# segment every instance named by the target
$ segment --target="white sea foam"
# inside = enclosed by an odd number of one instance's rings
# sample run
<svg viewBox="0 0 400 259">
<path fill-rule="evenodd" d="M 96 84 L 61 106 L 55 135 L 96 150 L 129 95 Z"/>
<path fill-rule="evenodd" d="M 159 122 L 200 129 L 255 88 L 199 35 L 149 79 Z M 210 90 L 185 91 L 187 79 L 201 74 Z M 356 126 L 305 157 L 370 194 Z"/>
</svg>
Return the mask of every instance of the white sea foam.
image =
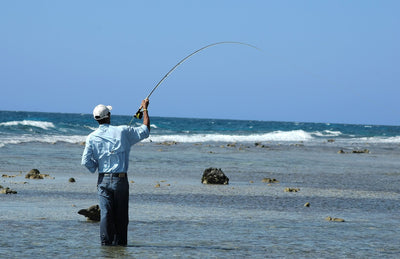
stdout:
<svg viewBox="0 0 400 259">
<path fill-rule="evenodd" d="M 261 134 L 242 135 L 236 134 L 191 134 L 187 133 L 166 135 L 160 135 L 150 134 L 150 137 L 143 142 L 157 142 L 174 141 L 182 143 L 193 143 L 216 142 L 239 142 L 283 142 L 318 141 L 319 137 L 335 136 L 340 135 L 339 132 L 326 132 L 323 134 L 309 133 L 302 130 L 294 130 L 292 131 L 277 131 Z M 76 144 L 75 143 L 85 142 L 87 135 L 46 135 L 24 134 L 10 136 L 8 133 L 7 135 L 0 136 L 0 148 L 10 144 L 35 143 L 33 142 L 52 144 L 60 142 Z M 394 144 L 400 143 L 400 136 L 393 137 L 376 137 L 354 138 L 343 138 L 337 139 L 338 142 L 343 141 L 346 143 L 366 143 L 377 144 L 381 143 Z"/>
<path fill-rule="evenodd" d="M 59 135 L 40 135 L 40 137 L 34 135 L 24 134 L 23 134 L 11 137 L 10 136 L 6 137 L 1 137 L 0 140 L 0 147 L 4 147 L 5 145 L 12 144 L 18 144 L 35 142 L 42 143 L 54 144 L 58 142 L 71 143 L 78 143 L 82 142 L 86 140 L 86 136 L 76 135 L 71 136 Z"/>
<path fill-rule="evenodd" d="M 305 141 L 312 140 L 313 138 L 310 133 L 308 133 L 302 130 L 296 130 L 292 131 L 276 131 L 269 133 L 262 134 L 242 135 L 216 134 L 190 134 L 168 135 L 158 135 L 150 136 L 150 140 L 157 142 L 171 141 L 175 141 L 185 143 L 208 142 L 248 142 L 283 141 Z"/>
<path fill-rule="evenodd" d="M 162 135 L 150 135 L 150 137 L 144 141 L 149 143 L 150 140 L 154 142 L 175 141 L 182 143 L 214 142 L 255 142 L 278 141 L 283 142 L 287 141 L 289 142 L 308 141 L 313 139 L 310 133 L 308 133 L 302 130 L 296 130 L 292 131 L 277 131 L 263 134 L 241 135 L 217 134 L 184 134 Z M 58 142 L 71 143 L 79 143 L 86 140 L 86 136 L 80 135 L 74 135 L 70 136 L 62 135 L 40 135 L 40 137 L 28 134 L 20 134 L 22 135 L 10 136 L 0 138 L 0 147 L 1 147 L 7 144 L 18 144 L 34 142 L 53 144 Z"/>
<path fill-rule="evenodd" d="M 300 130 L 296 130 L 292 131 L 277 131 L 263 134 L 241 135 L 217 134 L 184 134 L 162 135 L 150 135 L 150 138 L 144 141 L 164 142 L 165 141 L 175 141 L 183 143 L 210 142 L 254 142 L 277 141 L 305 141 L 312 140 L 313 138 L 310 133 Z M 41 135 L 40 137 L 28 134 L 24 134 L 18 135 L 12 137 L 8 136 L 0 139 L 0 148 L 6 144 L 17 144 L 34 142 L 47 143 L 51 144 L 59 142 L 72 143 L 79 143 L 86 140 L 86 136 L 78 135 L 67 136 L 63 135 Z"/>
<path fill-rule="evenodd" d="M 360 142 L 364 142 L 373 144 L 374 143 L 400 143 L 400 136 L 395 136 L 393 137 L 371 137 L 357 138 Z"/>
<path fill-rule="evenodd" d="M 312 133 L 316 136 L 321 137 L 336 137 L 342 135 L 342 132 L 338 131 L 323 130 L 325 131 L 321 132 L 316 132 Z"/>
<path fill-rule="evenodd" d="M 18 125 L 27 126 L 31 126 L 41 128 L 46 130 L 50 128 L 54 128 L 55 127 L 53 123 L 52 122 L 40 121 L 24 120 L 22 121 L 14 121 L 4 122 L 0 123 L 0 126 L 20 126 Z"/>
</svg>

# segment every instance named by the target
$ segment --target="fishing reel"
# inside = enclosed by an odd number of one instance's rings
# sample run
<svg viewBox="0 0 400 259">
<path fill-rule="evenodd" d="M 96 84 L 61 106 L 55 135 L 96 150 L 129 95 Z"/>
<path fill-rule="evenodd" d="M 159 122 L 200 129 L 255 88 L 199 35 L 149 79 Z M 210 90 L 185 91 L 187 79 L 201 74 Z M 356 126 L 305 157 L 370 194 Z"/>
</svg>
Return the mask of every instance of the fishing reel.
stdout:
<svg viewBox="0 0 400 259">
<path fill-rule="evenodd" d="M 143 112 L 140 108 L 134 116 L 134 117 L 138 119 L 142 119 L 143 115 Z"/>
</svg>

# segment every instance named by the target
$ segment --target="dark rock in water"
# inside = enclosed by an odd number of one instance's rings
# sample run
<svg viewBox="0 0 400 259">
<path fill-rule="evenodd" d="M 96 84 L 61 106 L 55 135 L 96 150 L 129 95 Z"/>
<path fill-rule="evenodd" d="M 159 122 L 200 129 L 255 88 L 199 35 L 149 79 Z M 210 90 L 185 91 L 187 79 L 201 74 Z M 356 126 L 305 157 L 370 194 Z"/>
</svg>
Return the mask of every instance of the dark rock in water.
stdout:
<svg viewBox="0 0 400 259">
<path fill-rule="evenodd" d="M 262 144 L 263 143 L 257 142 L 253 144 L 256 146 L 254 147 L 268 148 L 270 147 Z"/>
<path fill-rule="evenodd" d="M 279 181 L 274 178 L 263 178 L 262 181 L 264 183 L 279 183 Z"/>
<path fill-rule="evenodd" d="M 26 179 L 44 179 L 45 177 L 49 178 L 51 177 L 47 174 L 41 174 L 39 170 L 37 169 L 33 169 L 29 171 L 25 176 Z"/>
<path fill-rule="evenodd" d="M 2 174 L 2 177 L 5 178 L 13 178 L 17 176 L 18 175 L 12 175 Z"/>
<path fill-rule="evenodd" d="M 158 143 L 158 145 L 162 145 L 169 146 L 176 145 L 179 143 L 175 141 L 164 141 L 166 142 Z"/>
<path fill-rule="evenodd" d="M 290 144 L 290 146 L 300 147 L 304 147 L 304 144 L 302 143 L 296 143 L 294 144 Z"/>
<path fill-rule="evenodd" d="M 349 153 L 358 154 L 369 154 L 370 152 L 371 151 L 367 149 L 361 150 L 354 150 L 350 152 L 346 152 L 342 149 L 337 152 L 340 154 L 345 154 Z"/>
<path fill-rule="evenodd" d="M 284 189 L 284 192 L 297 192 L 301 190 L 298 188 L 290 188 L 288 187 Z"/>
<path fill-rule="evenodd" d="M 225 175 L 221 169 L 213 168 L 207 168 L 203 173 L 202 180 L 201 180 L 203 184 L 225 184 L 223 185 L 229 184 L 229 178 Z"/>
<path fill-rule="evenodd" d="M 69 178 L 69 182 L 73 183 L 76 182 L 74 178 Z"/>
<path fill-rule="evenodd" d="M 345 220 L 341 218 L 334 218 L 329 216 L 324 219 L 328 221 L 341 222 L 345 222 Z"/>
<path fill-rule="evenodd" d="M 8 187 L 4 188 L 1 186 L 0 185 L 1 189 L 0 187 L 0 193 L 5 194 L 17 194 L 17 191 L 15 191 L 11 189 Z"/>
<path fill-rule="evenodd" d="M 43 179 L 43 177 L 40 177 L 40 171 L 37 169 L 33 169 L 29 171 L 25 176 L 25 178 L 30 179 Z"/>
<path fill-rule="evenodd" d="M 367 149 L 363 149 L 365 150 L 353 150 L 352 153 L 361 154 L 366 153 L 367 154 L 371 152 Z"/>
<path fill-rule="evenodd" d="M 78 214 L 85 216 L 88 220 L 95 221 L 100 221 L 100 210 L 99 205 L 94 205 L 86 209 L 82 209 L 78 211 Z"/>
</svg>

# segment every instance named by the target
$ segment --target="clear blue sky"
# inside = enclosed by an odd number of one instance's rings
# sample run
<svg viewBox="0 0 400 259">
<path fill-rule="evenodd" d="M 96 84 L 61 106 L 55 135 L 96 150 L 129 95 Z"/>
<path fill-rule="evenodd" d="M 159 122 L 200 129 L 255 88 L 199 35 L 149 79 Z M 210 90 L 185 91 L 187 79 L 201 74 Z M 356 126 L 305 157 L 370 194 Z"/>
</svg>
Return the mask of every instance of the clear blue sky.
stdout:
<svg viewBox="0 0 400 259">
<path fill-rule="evenodd" d="M 0 1 L 0 110 L 81 113 L 91 113 L 95 105 L 101 103 L 114 106 L 114 114 L 128 115 L 135 113 L 141 101 L 164 75 L 180 60 L 193 51 L 211 43 L 222 41 L 239 41 L 258 46 L 263 52 L 241 45 L 228 44 L 211 47 L 193 56 L 180 66 L 167 78 L 150 99 L 150 115 L 156 116 L 313 122 L 327 122 L 400 125 L 400 1 L 344 1 L 270 1 L 266 0 L 138 1 L 76 1 L 72 0 L 64 1 L 7 1 Z"/>
</svg>

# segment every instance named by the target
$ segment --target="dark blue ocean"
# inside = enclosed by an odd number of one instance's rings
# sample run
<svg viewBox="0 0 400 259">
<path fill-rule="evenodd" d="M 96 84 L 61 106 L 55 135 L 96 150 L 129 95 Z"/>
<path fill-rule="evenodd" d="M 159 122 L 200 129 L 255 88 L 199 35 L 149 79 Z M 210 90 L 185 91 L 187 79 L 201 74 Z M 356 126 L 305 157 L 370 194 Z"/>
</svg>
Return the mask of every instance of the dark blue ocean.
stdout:
<svg viewBox="0 0 400 259">
<path fill-rule="evenodd" d="M 73 114 L 0 111 L 0 185 L 15 190 L 17 194 L 0 194 L 0 258 L 79 258 L 91 256 L 97 258 L 369 258 L 398 258 L 400 254 L 400 126 L 230 120 L 151 117 L 151 137 L 132 147 L 128 175 L 130 183 L 130 221 L 127 247 L 101 247 L 99 243 L 99 224 L 88 221 L 76 211 L 97 204 L 96 177 L 80 165 L 85 137 L 98 126 L 90 114 Z M 201 178 L 203 171 L 210 167 L 221 168 L 229 179 L 229 185 L 202 185 Z M 51 177 L 41 180 L 25 179 L 25 173 L 34 168 Z M 113 115 L 111 124 L 128 125 L 132 117 Z M 276 178 L 280 183 L 264 183 L 262 178 Z M 344 222 L 327 221 L 327 217 L 344 219 Z M 285 192 L 285 188 L 295 188 L 298 192 Z M 75 183 L 68 182 L 71 177 L 75 178 Z M 135 120 L 132 125 L 139 125 L 140 121 Z"/>
<path fill-rule="evenodd" d="M 312 144 L 328 139 L 333 139 L 337 141 L 351 145 L 357 143 L 400 143 L 400 126 L 358 125 L 325 123 L 277 122 L 268 121 L 199 119 L 152 117 L 152 141 L 174 141 L 182 143 L 234 142 L 240 143 L 263 142 L 280 142 L 284 143 L 301 141 Z M 60 142 L 71 143 L 78 143 L 85 140 L 85 136 L 97 127 L 97 122 L 92 119 L 92 115 L 86 114 L 42 113 L 34 112 L 18 112 L 0 111 L 0 145 L 17 144 L 36 142 L 47 143 L 56 143 Z M 112 123 L 116 125 L 128 125 L 131 121 L 131 117 L 114 115 Z M 134 119 L 133 125 L 141 123 Z"/>
</svg>

